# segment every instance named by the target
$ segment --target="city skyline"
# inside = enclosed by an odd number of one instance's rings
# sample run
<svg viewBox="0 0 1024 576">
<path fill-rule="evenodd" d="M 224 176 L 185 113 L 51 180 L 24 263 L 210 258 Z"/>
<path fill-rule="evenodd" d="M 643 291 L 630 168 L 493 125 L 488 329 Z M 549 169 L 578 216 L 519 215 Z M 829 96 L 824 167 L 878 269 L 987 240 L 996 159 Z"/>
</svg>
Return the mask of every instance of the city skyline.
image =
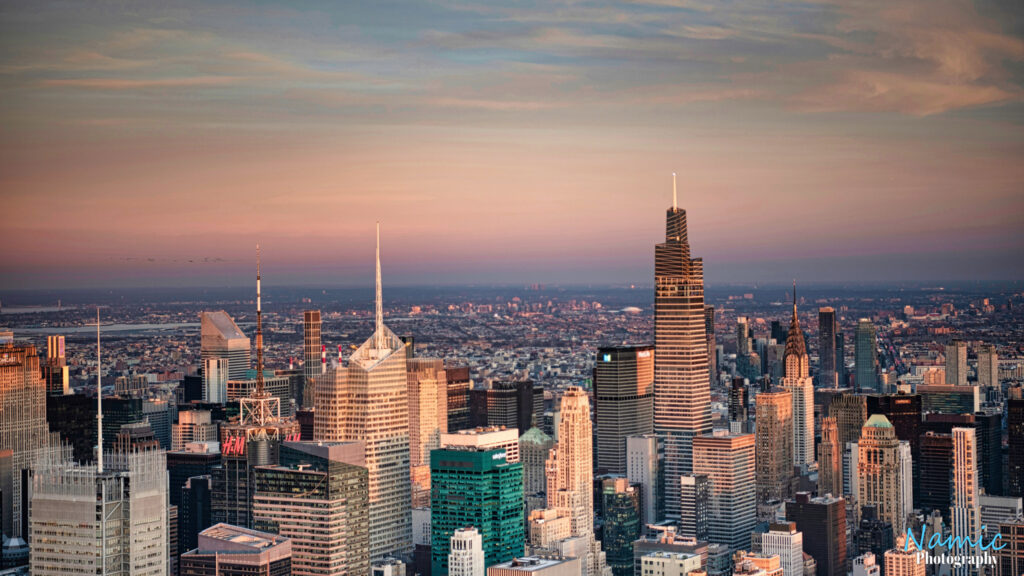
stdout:
<svg viewBox="0 0 1024 576">
<path fill-rule="evenodd" d="M 938 8 L 914 0 L 888 10 L 870 3 L 793 2 L 781 5 L 678 3 L 556 5 L 548 17 L 527 8 L 432 4 L 369 6 L 147 6 L 128 14 L 93 4 L 72 7 L 35 3 L 0 11 L 0 87 L 5 99 L 0 179 L 6 206 L 1 220 L 16 248 L 0 255 L 2 289 L 77 286 L 241 285 L 253 242 L 267 247 L 267 275 L 310 284 L 359 284 L 369 224 L 380 218 L 393 243 L 393 284 L 637 283 L 651 278 L 648 251 L 669 198 L 669 174 L 680 173 L 680 206 L 689 211 L 695 251 L 706 258 L 708 283 L 813 279 L 817 281 L 1000 280 L 1020 278 L 1024 241 L 1016 231 L 1024 220 L 1020 75 L 1024 49 L 1015 8 L 993 2 L 949 2 Z"/>
<path fill-rule="evenodd" d="M 63 3 L 41 0 L 0 4 L 0 227 L 0 428 L 0 575 L 219 576 L 248 573 L 384 576 L 1021 576 L 1024 557 L 1024 141 L 1024 4 L 1010 0 L 643 0 L 288 2 Z"/>
</svg>

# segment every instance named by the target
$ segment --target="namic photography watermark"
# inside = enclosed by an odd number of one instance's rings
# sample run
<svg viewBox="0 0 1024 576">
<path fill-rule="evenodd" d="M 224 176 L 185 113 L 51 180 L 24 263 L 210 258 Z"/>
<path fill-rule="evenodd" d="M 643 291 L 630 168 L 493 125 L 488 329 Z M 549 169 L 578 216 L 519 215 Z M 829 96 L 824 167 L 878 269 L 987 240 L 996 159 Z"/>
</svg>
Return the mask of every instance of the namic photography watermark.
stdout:
<svg viewBox="0 0 1024 576">
<path fill-rule="evenodd" d="M 994 552 L 1005 548 L 1006 544 L 1001 542 L 1002 536 L 998 533 L 994 534 L 990 540 L 986 542 L 984 536 L 987 526 L 982 526 L 978 538 L 972 538 L 956 535 L 943 536 L 937 532 L 926 538 L 926 530 L 924 526 L 916 536 L 911 529 L 907 529 L 903 549 L 908 552 L 916 549 L 916 562 L 930 565 L 949 565 L 957 568 L 967 566 L 993 566 L 998 563 Z"/>
</svg>

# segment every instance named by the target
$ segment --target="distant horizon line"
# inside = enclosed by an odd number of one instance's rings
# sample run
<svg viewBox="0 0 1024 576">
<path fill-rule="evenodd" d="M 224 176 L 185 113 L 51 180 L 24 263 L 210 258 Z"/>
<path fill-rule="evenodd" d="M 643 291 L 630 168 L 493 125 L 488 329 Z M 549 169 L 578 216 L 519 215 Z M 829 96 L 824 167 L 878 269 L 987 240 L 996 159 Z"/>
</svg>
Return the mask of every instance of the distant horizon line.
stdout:
<svg viewBox="0 0 1024 576">
<path fill-rule="evenodd" d="M 605 283 L 589 282 L 567 283 L 563 282 L 483 283 L 412 283 L 396 282 L 389 284 L 385 283 L 385 288 L 416 289 L 454 289 L 461 288 L 516 289 L 529 290 L 536 285 L 545 289 L 653 289 L 654 282 L 611 282 Z M 797 284 L 802 287 L 815 288 L 842 288 L 846 287 L 942 289 L 949 287 L 982 286 L 1002 285 L 1007 286 L 1024 285 L 1024 279 L 956 280 L 924 280 L 880 281 L 858 280 L 834 281 L 802 281 L 797 277 Z M 0 302 L 5 293 L 22 295 L 34 292 L 90 292 L 119 290 L 123 291 L 200 290 L 243 290 L 254 289 L 250 284 L 201 284 L 174 286 L 138 285 L 127 286 L 119 285 L 101 285 L 77 288 L 53 287 L 0 288 Z M 264 281 L 264 286 L 291 289 L 344 290 L 360 290 L 373 291 L 373 286 L 362 283 L 328 284 L 280 284 Z M 792 289 L 792 281 L 768 281 L 764 282 L 718 282 L 705 285 L 705 290 L 725 288 L 774 289 L 779 288 Z"/>
</svg>

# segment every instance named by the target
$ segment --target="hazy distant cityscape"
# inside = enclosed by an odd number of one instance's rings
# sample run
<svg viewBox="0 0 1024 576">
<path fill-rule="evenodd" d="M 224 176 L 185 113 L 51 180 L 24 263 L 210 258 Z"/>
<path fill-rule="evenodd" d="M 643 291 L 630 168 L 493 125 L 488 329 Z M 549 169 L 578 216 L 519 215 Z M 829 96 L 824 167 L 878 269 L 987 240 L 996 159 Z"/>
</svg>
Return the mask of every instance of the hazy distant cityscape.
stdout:
<svg viewBox="0 0 1024 576">
<path fill-rule="evenodd" d="M 385 316 L 397 333 L 414 335 L 418 354 L 470 364 L 475 382 L 521 377 L 535 379 L 554 390 L 591 380 L 596 351 L 601 346 L 652 342 L 651 287 L 617 288 L 538 286 L 525 287 L 395 288 L 387 290 Z M 47 335 L 65 335 L 72 388 L 88 394 L 95 385 L 94 334 L 88 324 L 94 321 L 95 305 L 103 306 L 105 354 L 121 368 L 116 375 L 143 374 L 186 374 L 199 368 L 199 315 L 203 310 L 225 309 L 247 333 L 255 325 L 251 290 L 224 288 L 164 291 L 140 289 L 132 290 L 57 292 L 40 302 L 35 292 L 17 294 L 14 305 L 9 295 L 0 295 L 0 328 L 17 332 L 19 339 L 45 349 Z M 1024 290 L 1007 283 L 981 283 L 969 287 L 909 285 L 900 287 L 800 286 L 801 318 L 806 331 L 817 332 L 817 307 L 829 306 L 841 311 L 836 318 L 849 336 L 862 316 L 877 320 L 885 369 L 901 376 L 921 366 L 936 366 L 943 342 L 953 337 L 996 345 L 1002 369 L 1011 374 L 1024 363 Z M 302 311 L 314 306 L 323 312 L 323 340 L 334 363 L 339 345 L 348 353 L 372 327 L 371 291 L 358 289 L 301 289 L 287 286 L 264 298 L 266 364 L 270 369 L 302 364 Z M 772 321 L 787 325 L 789 286 L 708 288 L 707 303 L 716 308 L 715 337 L 727 359 L 736 354 L 736 318 L 749 317 L 752 338 L 772 338 Z M 813 364 L 817 361 L 817 338 L 806 339 Z M 846 363 L 853 365 L 853 350 L 847 349 Z M 952 313 L 943 313 L 943 305 L 952 306 Z"/>
</svg>

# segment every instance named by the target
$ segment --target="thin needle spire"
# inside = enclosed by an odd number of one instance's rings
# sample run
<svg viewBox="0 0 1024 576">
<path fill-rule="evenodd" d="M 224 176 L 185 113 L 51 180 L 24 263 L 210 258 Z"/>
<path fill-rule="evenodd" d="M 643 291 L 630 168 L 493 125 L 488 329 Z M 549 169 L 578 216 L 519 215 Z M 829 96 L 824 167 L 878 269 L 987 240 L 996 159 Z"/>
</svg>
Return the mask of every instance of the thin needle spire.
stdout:
<svg viewBox="0 0 1024 576">
<path fill-rule="evenodd" d="M 797 315 L 797 306 L 796 285 L 796 281 L 794 278 L 793 283 L 793 291 L 792 295 L 793 299 L 793 315 L 795 319 Z"/>
<path fill-rule="evenodd" d="M 673 210 L 677 210 L 677 192 L 676 177 L 676 173 L 674 172 L 672 173 L 673 179 Z"/>
<path fill-rule="evenodd" d="M 376 234 L 376 284 L 375 307 L 375 322 L 374 347 L 379 350 L 386 348 L 383 320 L 382 297 L 382 285 L 380 255 L 380 223 L 377 221 Z"/>
</svg>

